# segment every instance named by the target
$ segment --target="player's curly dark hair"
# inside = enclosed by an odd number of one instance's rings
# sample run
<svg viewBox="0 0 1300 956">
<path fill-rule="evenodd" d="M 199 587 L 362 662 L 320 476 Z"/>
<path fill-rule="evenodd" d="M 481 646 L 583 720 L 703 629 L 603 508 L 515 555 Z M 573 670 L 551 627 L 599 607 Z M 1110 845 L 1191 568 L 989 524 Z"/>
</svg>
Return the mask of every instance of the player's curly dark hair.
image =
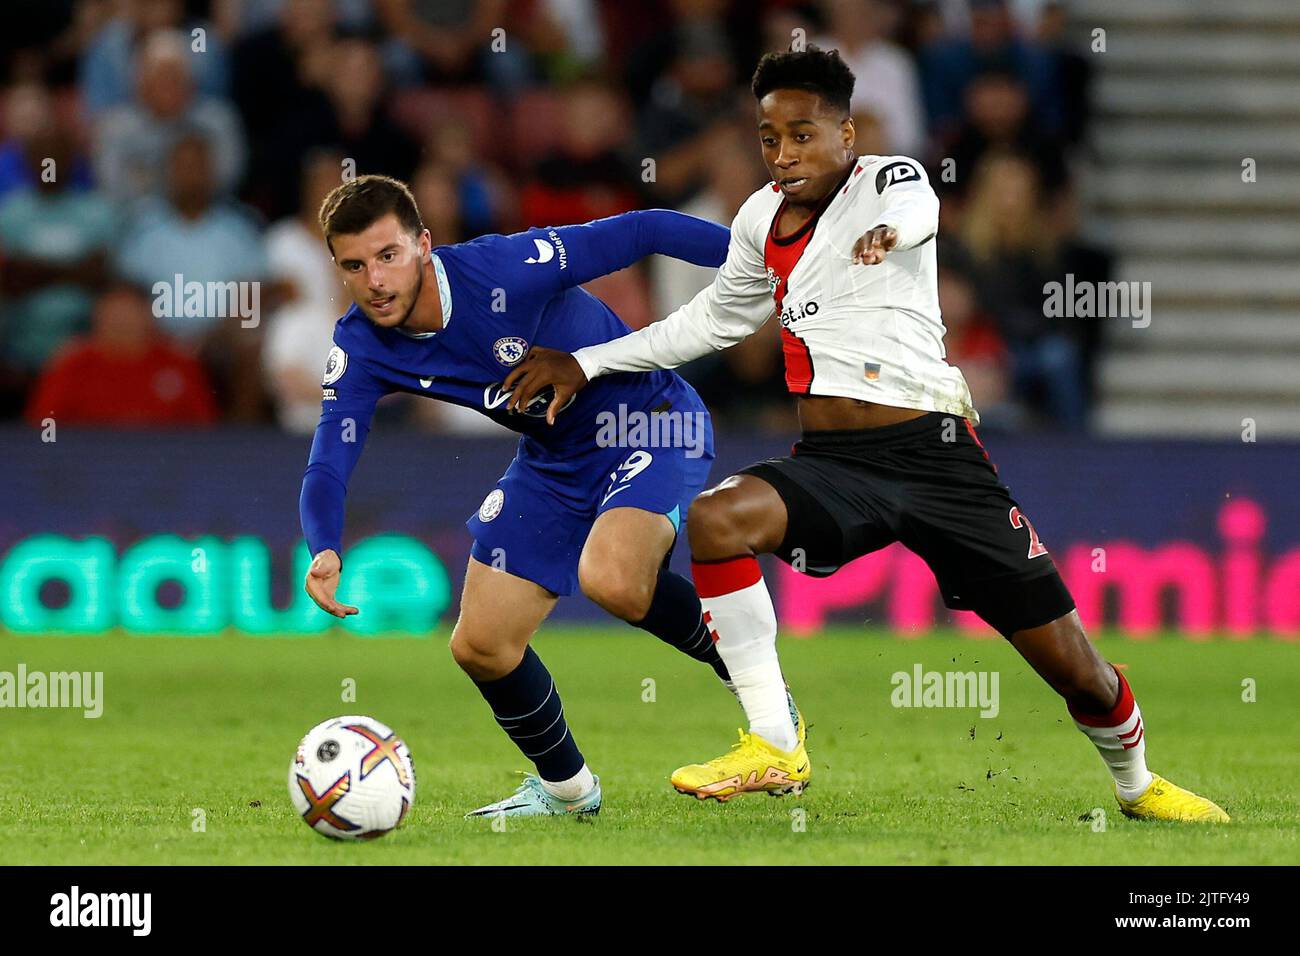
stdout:
<svg viewBox="0 0 1300 956">
<path fill-rule="evenodd" d="M 760 60 L 752 77 L 751 88 L 756 99 L 761 99 L 774 89 L 800 89 L 815 93 L 828 105 L 847 116 L 856 78 L 837 50 L 824 51 L 811 44 L 805 50 L 765 54 Z"/>
</svg>

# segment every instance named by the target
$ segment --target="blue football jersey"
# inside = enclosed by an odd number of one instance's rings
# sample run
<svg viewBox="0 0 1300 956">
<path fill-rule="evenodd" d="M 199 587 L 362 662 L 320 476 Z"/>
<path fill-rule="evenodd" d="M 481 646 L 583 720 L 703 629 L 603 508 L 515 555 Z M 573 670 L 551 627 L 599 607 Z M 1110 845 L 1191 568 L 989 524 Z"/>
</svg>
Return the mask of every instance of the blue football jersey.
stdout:
<svg viewBox="0 0 1300 956">
<path fill-rule="evenodd" d="M 346 485 L 364 442 L 377 401 L 388 393 L 403 392 L 439 399 L 473 409 L 555 451 L 587 449 L 595 442 L 600 412 L 665 410 L 695 394 L 675 372 L 622 373 L 599 377 L 578 393 L 551 427 L 545 423 L 548 395 L 539 396 L 521 413 L 507 413 L 503 379 L 534 345 L 570 352 L 628 334 L 631 330 L 608 306 L 578 285 L 657 253 L 716 268 L 726 259 L 729 231 L 717 224 L 664 209 L 632 212 L 580 225 L 534 229 L 511 235 L 488 235 L 466 243 L 436 247 L 431 255 L 443 312 L 442 330 L 418 334 L 374 325 L 355 304 L 337 323 L 323 379 L 322 415 L 315 434 L 300 500 L 302 524 L 312 555 L 328 547 L 339 551 Z"/>
</svg>

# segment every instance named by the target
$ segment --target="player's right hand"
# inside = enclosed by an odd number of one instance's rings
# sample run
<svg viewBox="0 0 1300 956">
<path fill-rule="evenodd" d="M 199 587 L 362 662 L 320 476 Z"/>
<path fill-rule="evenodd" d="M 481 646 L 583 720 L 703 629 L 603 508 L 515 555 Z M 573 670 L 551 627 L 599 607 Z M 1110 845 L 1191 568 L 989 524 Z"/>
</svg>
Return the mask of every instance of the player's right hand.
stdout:
<svg viewBox="0 0 1300 956">
<path fill-rule="evenodd" d="M 897 245 L 898 235 L 896 228 L 885 225 L 878 225 L 867 232 L 856 241 L 851 259 L 856 264 L 870 265 L 882 263 L 886 256 Z"/>
<path fill-rule="evenodd" d="M 554 425 L 556 414 L 568 403 L 575 393 L 588 383 L 588 379 L 576 359 L 570 353 L 543 347 L 533 347 L 520 364 L 503 381 L 503 390 L 512 393 L 506 409 L 522 412 L 537 395 L 548 386 L 554 386 L 554 395 L 548 407 L 546 416 L 548 424 Z"/>
<path fill-rule="evenodd" d="M 334 597 L 340 578 L 341 560 L 338 554 L 330 548 L 317 553 L 310 566 L 305 581 L 305 588 L 308 594 L 319 607 L 328 613 L 340 618 L 359 613 L 359 608 L 340 603 Z"/>
</svg>

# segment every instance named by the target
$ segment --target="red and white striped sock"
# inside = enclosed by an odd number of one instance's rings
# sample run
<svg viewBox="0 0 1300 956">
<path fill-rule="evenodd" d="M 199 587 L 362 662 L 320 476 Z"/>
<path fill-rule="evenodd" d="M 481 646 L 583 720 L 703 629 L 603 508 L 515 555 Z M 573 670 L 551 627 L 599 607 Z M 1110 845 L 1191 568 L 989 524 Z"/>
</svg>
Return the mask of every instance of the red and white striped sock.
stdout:
<svg viewBox="0 0 1300 956">
<path fill-rule="evenodd" d="M 1099 714 L 1082 712 L 1072 707 L 1068 708 L 1076 726 L 1091 740 L 1113 776 L 1120 796 L 1128 801 L 1140 795 L 1152 781 L 1152 775 L 1145 763 L 1145 731 L 1139 707 L 1123 674 L 1115 670 L 1119 683 L 1119 699 L 1109 712 Z"/>
<path fill-rule="evenodd" d="M 756 558 L 747 555 L 713 562 L 692 562 L 692 574 L 704 611 L 704 618 L 750 723 L 750 732 L 760 736 L 779 749 L 792 752 L 797 745 L 797 734 L 790 716 L 785 686 L 776 649 L 777 622 L 773 605 Z"/>
</svg>

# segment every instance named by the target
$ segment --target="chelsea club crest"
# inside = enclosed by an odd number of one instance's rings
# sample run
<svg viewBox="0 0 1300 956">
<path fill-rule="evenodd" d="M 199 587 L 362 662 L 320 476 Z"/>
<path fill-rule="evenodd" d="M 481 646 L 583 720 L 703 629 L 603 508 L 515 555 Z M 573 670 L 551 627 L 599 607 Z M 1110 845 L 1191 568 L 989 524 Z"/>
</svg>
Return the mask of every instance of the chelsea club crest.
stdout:
<svg viewBox="0 0 1300 956">
<path fill-rule="evenodd" d="M 479 520 L 483 522 L 489 522 L 499 515 L 502 509 L 505 495 L 501 489 L 494 489 L 485 498 L 480 507 L 478 514 Z"/>
<path fill-rule="evenodd" d="M 503 337 L 494 342 L 493 353 L 497 361 L 508 367 L 518 364 L 523 358 L 527 352 L 528 344 L 524 339 L 517 337 Z"/>
</svg>

